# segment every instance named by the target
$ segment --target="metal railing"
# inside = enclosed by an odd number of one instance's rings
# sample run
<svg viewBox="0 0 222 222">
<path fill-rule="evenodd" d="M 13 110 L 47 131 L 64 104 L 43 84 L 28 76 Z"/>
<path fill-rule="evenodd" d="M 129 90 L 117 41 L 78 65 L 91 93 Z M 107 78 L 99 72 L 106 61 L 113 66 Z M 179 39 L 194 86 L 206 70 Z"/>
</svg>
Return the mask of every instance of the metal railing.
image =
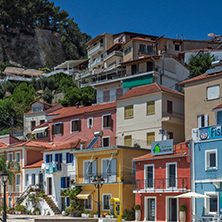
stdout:
<svg viewBox="0 0 222 222">
<path fill-rule="evenodd" d="M 170 178 L 150 179 L 136 180 L 136 190 L 145 189 L 150 189 L 154 190 L 155 189 L 164 189 L 162 190 L 169 189 L 187 189 L 188 185 L 188 178 L 180 178 L 170 177 Z"/>
</svg>

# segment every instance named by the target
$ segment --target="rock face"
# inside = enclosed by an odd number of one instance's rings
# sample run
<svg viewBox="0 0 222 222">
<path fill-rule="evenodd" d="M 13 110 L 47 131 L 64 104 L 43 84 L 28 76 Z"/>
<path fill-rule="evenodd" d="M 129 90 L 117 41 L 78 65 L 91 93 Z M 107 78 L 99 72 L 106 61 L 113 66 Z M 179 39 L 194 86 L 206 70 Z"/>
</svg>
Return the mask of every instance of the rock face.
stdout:
<svg viewBox="0 0 222 222">
<path fill-rule="evenodd" d="M 18 29 L 10 29 L 9 32 L 5 32 L 2 30 L 0 30 L 0 61 L 4 62 L 8 62 L 12 64 L 32 68 L 47 67 L 51 68 L 65 61 L 65 57 L 62 45 L 61 37 L 59 33 L 50 31 L 49 30 L 39 29 L 32 30 L 29 32 L 23 33 Z"/>
</svg>

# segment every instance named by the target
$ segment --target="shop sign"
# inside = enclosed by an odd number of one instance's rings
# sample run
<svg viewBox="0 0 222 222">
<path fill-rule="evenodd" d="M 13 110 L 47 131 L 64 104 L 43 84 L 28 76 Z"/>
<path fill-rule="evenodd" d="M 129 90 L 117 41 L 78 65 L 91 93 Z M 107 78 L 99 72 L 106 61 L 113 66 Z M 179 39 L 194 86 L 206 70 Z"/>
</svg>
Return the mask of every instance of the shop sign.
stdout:
<svg viewBox="0 0 222 222">
<path fill-rule="evenodd" d="M 200 140 L 209 140 L 222 138 L 222 126 L 209 126 L 211 127 L 200 128 L 199 131 L 199 136 Z"/>
<path fill-rule="evenodd" d="M 151 143 L 151 155 L 155 156 L 156 155 L 162 155 L 169 154 L 173 153 L 173 139 L 169 139 L 171 140 L 156 141 Z"/>
</svg>

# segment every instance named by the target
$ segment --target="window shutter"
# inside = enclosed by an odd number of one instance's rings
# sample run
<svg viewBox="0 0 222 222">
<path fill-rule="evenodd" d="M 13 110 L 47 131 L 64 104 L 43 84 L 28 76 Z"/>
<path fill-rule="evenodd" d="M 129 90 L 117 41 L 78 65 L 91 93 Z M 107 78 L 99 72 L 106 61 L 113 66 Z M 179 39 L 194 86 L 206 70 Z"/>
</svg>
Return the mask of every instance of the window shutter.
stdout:
<svg viewBox="0 0 222 222">
<path fill-rule="evenodd" d="M 46 158 L 46 163 L 49 163 L 49 155 L 47 153 Z"/>
<path fill-rule="evenodd" d="M 107 127 L 107 123 L 106 116 L 103 116 L 103 128 Z"/>
<path fill-rule="evenodd" d="M 52 135 L 54 135 L 54 127 L 56 126 L 52 125 Z"/>
<path fill-rule="evenodd" d="M 61 177 L 61 188 L 65 188 L 65 177 Z"/>
<path fill-rule="evenodd" d="M 70 177 L 67 177 L 67 182 L 66 187 L 70 187 Z"/>
<path fill-rule="evenodd" d="M 208 123 L 208 114 L 205 114 L 204 117 L 204 125 L 206 128 L 209 124 Z"/>
<path fill-rule="evenodd" d="M 55 157 L 55 162 L 58 162 L 58 154 L 56 152 Z"/>
<path fill-rule="evenodd" d="M 111 162 L 110 169 L 111 175 L 111 179 L 110 177 L 111 181 L 111 182 L 115 182 L 116 180 L 116 174 L 117 166 L 116 168 L 117 164 L 117 160 L 116 159 L 112 159 Z"/>
<path fill-rule="evenodd" d="M 73 160 L 73 154 L 70 154 L 70 161 L 72 164 Z"/>
<path fill-rule="evenodd" d="M 103 161 L 102 164 L 103 162 L 102 167 L 102 174 L 104 179 L 107 179 L 107 174 L 106 170 L 107 168 L 108 160 L 101 160 Z"/>
<path fill-rule="evenodd" d="M 97 174 L 97 161 L 93 161 L 92 164 L 92 176 L 96 176 Z"/>
<path fill-rule="evenodd" d="M 109 115 L 108 118 L 108 127 L 112 127 L 112 122 L 111 115 Z"/>
<path fill-rule="evenodd" d="M 69 153 L 66 153 L 66 163 L 69 163 Z"/>
<path fill-rule="evenodd" d="M 70 204 L 70 200 L 68 196 L 67 198 L 67 206 L 68 208 Z"/>
<path fill-rule="evenodd" d="M 84 164 L 84 170 L 83 175 L 84 173 L 83 177 L 84 175 L 84 180 L 87 180 L 88 176 L 87 175 L 87 170 L 89 162 L 90 161 L 85 161 Z"/>
<path fill-rule="evenodd" d="M 74 132 L 74 123 L 76 122 L 72 121 L 71 122 L 71 131 Z"/>
<path fill-rule="evenodd" d="M 80 133 L 81 129 L 81 120 L 78 120 L 77 124 L 78 122 L 78 130 Z"/>
<path fill-rule="evenodd" d="M 202 127 L 201 121 L 202 123 L 201 119 L 202 121 L 202 116 L 201 115 L 197 117 L 197 124 L 198 128 Z"/>
<path fill-rule="evenodd" d="M 60 132 L 63 136 L 63 123 L 61 123 L 60 126 Z"/>
</svg>

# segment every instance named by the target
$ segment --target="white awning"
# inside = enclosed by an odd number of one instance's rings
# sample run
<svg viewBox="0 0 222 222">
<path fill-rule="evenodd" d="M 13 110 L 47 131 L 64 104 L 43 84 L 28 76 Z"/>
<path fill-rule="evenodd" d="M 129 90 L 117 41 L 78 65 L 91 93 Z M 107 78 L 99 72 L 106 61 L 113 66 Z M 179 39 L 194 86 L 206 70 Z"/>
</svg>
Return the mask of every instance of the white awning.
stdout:
<svg viewBox="0 0 222 222">
<path fill-rule="evenodd" d="M 88 196 L 94 191 L 81 191 L 76 197 L 79 199 L 88 199 Z"/>
<path fill-rule="evenodd" d="M 45 127 L 37 128 L 32 131 L 32 134 L 40 133 L 45 132 L 45 130 L 49 127 L 47 126 Z"/>
</svg>

